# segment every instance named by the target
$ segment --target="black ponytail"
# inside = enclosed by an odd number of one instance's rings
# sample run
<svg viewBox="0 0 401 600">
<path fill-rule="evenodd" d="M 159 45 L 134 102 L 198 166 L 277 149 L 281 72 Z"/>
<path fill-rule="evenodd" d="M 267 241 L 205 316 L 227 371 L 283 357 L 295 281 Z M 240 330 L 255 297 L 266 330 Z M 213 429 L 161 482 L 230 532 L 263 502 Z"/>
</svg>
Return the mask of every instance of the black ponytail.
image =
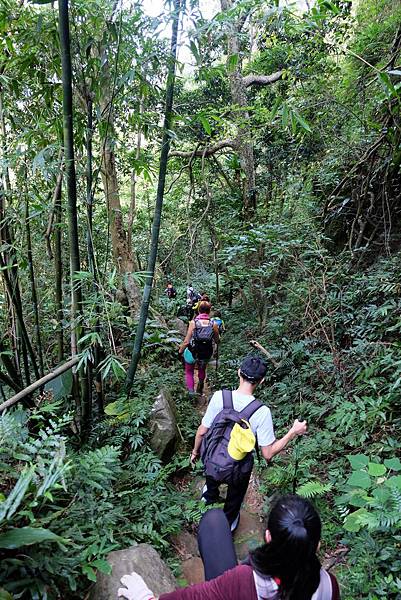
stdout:
<svg viewBox="0 0 401 600">
<path fill-rule="evenodd" d="M 255 571 L 262 576 L 274 577 L 280 580 L 279 588 L 281 600 L 310 600 L 320 583 L 320 563 L 316 553 L 321 533 L 321 522 L 318 514 L 310 502 L 297 496 L 289 495 L 282 497 L 275 503 L 270 512 L 267 525 L 271 535 L 271 542 L 262 546 L 251 552 L 250 557 L 251 564 Z"/>
</svg>

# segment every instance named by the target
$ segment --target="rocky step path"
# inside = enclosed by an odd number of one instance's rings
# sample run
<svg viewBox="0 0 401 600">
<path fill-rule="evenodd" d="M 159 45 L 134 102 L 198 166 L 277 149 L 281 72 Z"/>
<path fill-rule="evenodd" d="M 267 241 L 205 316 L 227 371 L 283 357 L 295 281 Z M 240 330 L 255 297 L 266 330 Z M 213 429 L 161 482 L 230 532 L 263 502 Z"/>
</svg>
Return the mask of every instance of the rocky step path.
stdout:
<svg viewBox="0 0 401 600">
<path fill-rule="evenodd" d="M 261 519 L 263 499 L 258 490 L 259 486 L 256 475 L 253 473 L 241 512 L 239 525 L 234 534 L 234 542 L 239 562 L 247 556 L 249 551 L 263 543 L 265 528 Z M 204 575 L 203 564 L 199 555 L 196 535 L 188 531 L 183 531 L 172 539 L 176 553 L 180 560 L 182 573 L 182 584 L 188 585 L 204 582 Z M 182 483 L 191 490 L 191 494 L 196 498 L 200 498 L 205 478 L 195 476 Z M 206 381 L 204 392 L 199 398 L 195 407 L 201 418 L 206 410 L 208 398 L 213 394 Z M 224 499 L 225 491 L 224 486 L 221 487 L 221 495 Z"/>
<path fill-rule="evenodd" d="M 248 554 L 249 550 L 253 549 L 263 543 L 265 528 L 260 517 L 262 504 L 262 499 L 257 490 L 257 483 L 256 478 L 252 477 L 244 503 L 241 512 L 240 523 L 234 535 L 234 542 L 237 556 L 239 561 L 243 560 Z M 204 578 L 203 564 L 199 555 L 196 535 L 189 532 L 183 532 L 173 538 L 173 544 L 181 562 L 182 578 L 187 585 L 203 582 Z M 197 490 L 199 498 L 204 484 L 204 479 L 198 477 L 193 483 L 192 487 Z"/>
</svg>

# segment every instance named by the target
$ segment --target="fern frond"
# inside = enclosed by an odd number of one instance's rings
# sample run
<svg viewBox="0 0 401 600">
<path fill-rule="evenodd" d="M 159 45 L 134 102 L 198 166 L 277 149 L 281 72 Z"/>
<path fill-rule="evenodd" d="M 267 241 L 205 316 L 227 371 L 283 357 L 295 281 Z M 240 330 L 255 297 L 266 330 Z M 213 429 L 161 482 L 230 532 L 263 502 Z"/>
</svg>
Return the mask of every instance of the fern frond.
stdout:
<svg viewBox="0 0 401 600">
<path fill-rule="evenodd" d="M 324 495 L 332 489 L 332 484 L 328 483 L 324 484 L 318 481 L 309 481 L 304 484 L 297 490 L 297 494 L 305 498 L 312 498 Z"/>
</svg>

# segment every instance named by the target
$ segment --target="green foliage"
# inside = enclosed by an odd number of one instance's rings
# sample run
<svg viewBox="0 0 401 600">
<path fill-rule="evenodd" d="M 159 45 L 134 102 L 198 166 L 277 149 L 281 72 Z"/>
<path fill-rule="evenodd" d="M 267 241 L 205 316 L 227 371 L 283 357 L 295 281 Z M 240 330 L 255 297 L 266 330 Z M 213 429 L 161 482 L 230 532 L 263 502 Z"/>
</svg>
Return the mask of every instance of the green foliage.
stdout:
<svg viewBox="0 0 401 600">
<path fill-rule="evenodd" d="M 172 474 L 184 464 L 180 458 L 165 467 L 145 444 L 144 412 L 123 419 L 112 417 L 95 428 L 90 443 L 98 446 L 77 451 L 66 445 L 66 437 L 60 433 L 68 421 L 59 420 L 40 425 L 36 434 L 30 434 L 27 425 L 27 414 L 21 410 L 2 414 L 0 420 L 0 457 L 3 476 L 0 497 L 0 551 L 2 566 L 0 582 L 4 589 L 16 594 L 24 593 L 28 597 L 43 597 L 46 589 L 47 598 L 74 597 L 87 587 L 87 580 L 96 581 L 96 571 L 109 572 L 109 567 L 104 557 L 112 550 L 142 541 L 150 543 L 164 552 L 168 549 L 168 536 L 179 531 L 184 521 L 191 520 L 196 516 L 193 503 L 186 504 L 185 496 L 178 494 L 169 481 Z M 41 424 L 40 413 L 36 413 L 37 423 Z"/>
</svg>

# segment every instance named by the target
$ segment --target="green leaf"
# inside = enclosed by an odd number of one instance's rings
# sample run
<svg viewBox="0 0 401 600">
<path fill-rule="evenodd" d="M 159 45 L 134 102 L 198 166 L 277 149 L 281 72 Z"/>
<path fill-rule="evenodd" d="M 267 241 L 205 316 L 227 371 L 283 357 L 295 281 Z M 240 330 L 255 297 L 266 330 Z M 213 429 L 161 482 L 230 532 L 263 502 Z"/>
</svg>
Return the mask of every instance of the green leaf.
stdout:
<svg viewBox="0 0 401 600">
<path fill-rule="evenodd" d="M 363 471 L 354 471 L 351 475 L 347 481 L 347 484 L 351 486 L 358 487 L 365 489 L 369 488 L 371 484 L 371 479 L 367 472 Z"/>
<path fill-rule="evenodd" d="M 283 103 L 282 110 L 282 124 L 284 128 L 286 128 L 288 124 L 288 120 L 289 114 L 288 107 L 286 103 Z"/>
<path fill-rule="evenodd" d="M 388 96 L 389 97 L 393 96 L 396 97 L 397 95 L 397 91 L 392 82 L 388 74 L 386 73 L 380 72 L 378 75 L 381 83 L 384 89 Z"/>
<path fill-rule="evenodd" d="M 390 459 L 386 459 L 383 461 L 385 466 L 389 469 L 395 471 L 401 471 L 401 462 L 399 458 L 395 457 Z"/>
<path fill-rule="evenodd" d="M 109 416 L 116 416 L 120 417 L 129 414 L 129 408 L 128 403 L 120 399 L 108 404 L 104 409 L 105 414 Z"/>
<path fill-rule="evenodd" d="M 377 463 L 369 462 L 368 469 L 368 474 L 374 477 L 379 477 L 383 476 L 386 472 L 387 470 L 385 466 L 381 464 Z"/>
<path fill-rule="evenodd" d="M 401 475 L 396 476 L 391 477 L 387 480 L 386 480 L 385 484 L 390 487 L 395 487 L 401 490 Z"/>
<path fill-rule="evenodd" d="M 312 132 L 312 130 L 310 126 L 307 122 L 298 112 L 294 111 L 294 113 L 296 120 L 303 130 L 310 133 Z"/>
<path fill-rule="evenodd" d="M 87 578 L 91 581 L 96 582 L 96 574 L 94 569 L 89 565 L 83 565 L 82 568 L 83 573 L 86 574 Z"/>
<path fill-rule="evenodd" d="M 347 516 L 344 523 L 344 527 L 347 531 L 352 532 L 357 532 L 361 529 L 362 525 L 359 520 L 362 515 L 368 514 L 365 508 L 361 508 L 356 511 L 352 513 Z"/>
<path fill-rule="evenodd" d="M 197 64 L 201 64 L 201 57 L 198 49 L 196 45 L 192 40 L 190 43 L 190 48 L 192 53 L 196 60 Z"/>
<path fill-rule="evenodd" d="M 92 561 L 91 565 L 92 565 L 100 571 L 105 574 L 110 575 L 112 571 L 112 567 L 106 560 L 102 559 L 95 559 L 97 560 Z"/>
<path fill-rule="evenodd" d="M 202 125 L 206 133 L 209 135 L 211 134 L 211 127 L 209 122 L 206 117 L 202 114 L 201 114 L 197 116 Z"/>
<path fill-rule="evenodd" d="M 8 592 L 2 588 L 0 588 L 0 600 L 13 600 L 13 596 Z"/>
<path fill-rule="evenodd" d="M 29 527 L 24 527 L 20 528 L 12 528 L 0 535 L 0 548 L 9 549 L 13 549 L 47 541 L 55 542 L 56 541 L 66 543 L 68 540 L 57 535 L 48 529 Z"/>
<path fill-rule="evenodd" d="M 368 465 L 369 461 L 368 457 L 366 455 L 360 454 L 356 454 L 358 455 L 348 455 L 346 456 L 350 463 L 352 468 L 355 469 L 360 469 Z"/>
<path fill-rule="evenodd" d="M 238 54 L 233 54 L 229 56 L 227 63 L 227 68 L 229 72 L 233 72 L 235 69 L 238 63 Z"/>
<path fill-rule="evenodd" d="M 0 521 L 6 518 L 9 519 L 17 510 L 22 501 L 34 475 L 35 471 L 35 464 L 30 466 L 26 466 L 21 472 L 19 478 L 14 487 L 5 501 L 1 503 L 0 510 Z"/>
<path fill-rule="evenodd" d="M 45 391 L 51 391 L 55 400 L 57 401 L 69 396 L 71 392 L 72 388 L 73 381 L 72 374 L 72 368 L 63 373 L 45 385 Z"/>
</svg>

